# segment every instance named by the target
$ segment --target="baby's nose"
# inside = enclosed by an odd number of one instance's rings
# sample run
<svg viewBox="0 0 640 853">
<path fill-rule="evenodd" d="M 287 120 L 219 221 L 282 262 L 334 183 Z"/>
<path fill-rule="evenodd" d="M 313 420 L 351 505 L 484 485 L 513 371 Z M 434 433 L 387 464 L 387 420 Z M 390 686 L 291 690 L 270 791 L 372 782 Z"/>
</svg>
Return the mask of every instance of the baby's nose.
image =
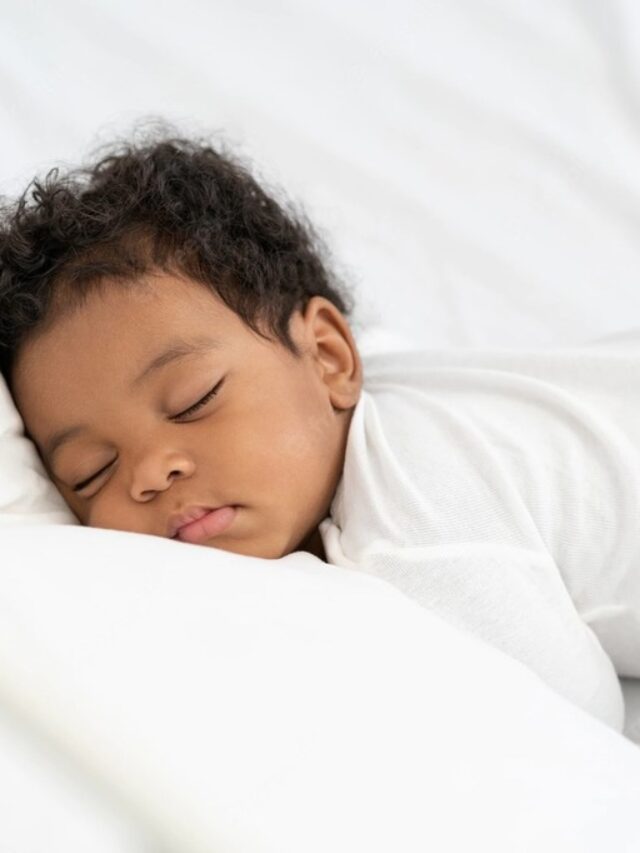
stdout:
<svg viewBox="0 0 640 853">
<path fill-rule="evenodd" d="M 149 500 L 158 492 L 166 490 L 174 480 L 191 476 L 195 468 L 193 462 L 185 455 L 178 456 L 174 454 L 169 458 L 147 457 L 139 463 L 134 473 L 131 488 L 131 493 L 134 500 L 142 501 Z"/>
</svg>

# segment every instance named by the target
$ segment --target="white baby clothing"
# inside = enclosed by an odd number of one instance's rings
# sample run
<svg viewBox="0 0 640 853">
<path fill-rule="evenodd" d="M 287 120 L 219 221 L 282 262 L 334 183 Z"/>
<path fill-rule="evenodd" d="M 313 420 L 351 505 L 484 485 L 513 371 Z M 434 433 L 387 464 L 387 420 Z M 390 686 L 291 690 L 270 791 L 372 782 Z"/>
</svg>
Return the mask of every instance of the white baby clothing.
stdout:
<svg viewBox="0 0 640 853">
<path fill-rule="evenodd" d="M 441 616 L 522 661 L 557 691 L 620 731 L 625 711 L 618 675 L 640 676 L 640 343 L 543 351 L 406 351 L 363 356 L 364 384 L 350 424 L 342 478 L 320 532 L 328 562 L 381 577 Z"/>
</svg>

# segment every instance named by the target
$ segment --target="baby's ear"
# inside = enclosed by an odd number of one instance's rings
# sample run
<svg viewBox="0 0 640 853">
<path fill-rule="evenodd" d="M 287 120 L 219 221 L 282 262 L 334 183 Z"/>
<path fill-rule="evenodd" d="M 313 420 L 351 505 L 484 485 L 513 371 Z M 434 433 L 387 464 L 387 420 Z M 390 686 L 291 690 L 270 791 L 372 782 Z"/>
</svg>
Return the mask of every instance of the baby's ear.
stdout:
<svg viewBox="0 0 640 853">
<path fill-rule="evenodd" d="M 361 360 L 356 343 L 348 322 L 340 310 L 324 297 L 315 296 L 310 300 L 303 315 L 308 351 L 317 364 L 323 380 L 331 392 L 332 404 L 338 409 L 349 409 L 356 405 L 361 392 L 363 372 Z"/>
</svg>

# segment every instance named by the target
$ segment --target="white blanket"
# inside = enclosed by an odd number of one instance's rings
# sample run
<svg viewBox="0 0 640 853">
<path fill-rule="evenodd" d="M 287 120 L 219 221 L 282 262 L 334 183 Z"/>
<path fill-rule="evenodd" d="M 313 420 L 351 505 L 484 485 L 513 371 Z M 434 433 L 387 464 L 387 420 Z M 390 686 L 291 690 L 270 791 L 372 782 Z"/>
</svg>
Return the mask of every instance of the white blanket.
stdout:
<svg viewBox="0 0 640 853">
<path fill-rule="evenodd" d="M 28 538 L 20 528 L 2 530 L 4 562 L 0 571 L 0 703 L 62 754 L 86 789 L 84 800 L 100 795 L 131 819 L 143 844 L 184 853 L 326 853 L 488 850 L 504 852 L 546 850 L 579 853 L 637 849 L 640 839 L 636 808 L 640 792 L 640 751 L 624 739 L 547 688 L 527 668 L 445 624 L 384 582 L 325 564 L 308 554 L 295 554 L 278 561 L 261 560 L 147 536 L 78 527 L 33 527 Z"/>
</svg>

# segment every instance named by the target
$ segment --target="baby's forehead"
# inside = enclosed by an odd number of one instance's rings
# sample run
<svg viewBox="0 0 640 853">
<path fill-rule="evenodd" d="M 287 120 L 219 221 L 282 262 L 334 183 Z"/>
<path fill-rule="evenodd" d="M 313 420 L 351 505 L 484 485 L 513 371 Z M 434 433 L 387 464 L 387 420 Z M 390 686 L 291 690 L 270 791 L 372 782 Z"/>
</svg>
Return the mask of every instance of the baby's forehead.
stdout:
<svg viewBox="0 0 640 853">
<path fill-rule="evenodd" d="M 56 318 L 24 344 L 15 363 L 14 382 L 18 395 L 24 396 L 25 389 L 32 385 L 38 394 L 44 384 L 52 383 L 60 387 L 66 383 L 82 386 L 97 394 L 112 379 L 135 390 L 141 388 L 169 365 L 197 365 L 201 359 L 213 364 L 227 364 L 229 355 L 241 363 L 253 359 L 263 372 L 275 373 L 286 370 L 284 358 L 264 359 L 266 348 L 280 354 L 283 345 L 258 335 L 236 316 L 234 324 L 203 312 L 201 307 L 193 312 L 186 323 L 184 313 L 174 314 L 155 311 L 151 316 L 137 300 L 117 317 L 106 311 L 97 311 L 89 305 L 81 306 Z"/>
<path fill-rule="evenodd" d="M 168 364 L 195 362 L 198 358 L 231 356 L 239 363 L 255 358 L 257 371 L 264 373 L 266 369 L 276 372 L 291 369 L 292 350 L 262 321 L 252 324 L 229 307 L 204 284 L 169 274 L 155 274 L 124 286 L 103 286 L 90 292 L 83 300 L 66 306 L 59 302 L 43 324 L 26 342 L 16 361 L 16 386 L 42 386 L 44 381 L 59 386 L 64 381 L 88 388 L 94 393 L 111 384 L 112 377 L 139 386 Z M 289 331 L 297 344 L 305 338 L 305 326 L 301 311 L 293 311 L 289 321 Z"/>
</svg>

